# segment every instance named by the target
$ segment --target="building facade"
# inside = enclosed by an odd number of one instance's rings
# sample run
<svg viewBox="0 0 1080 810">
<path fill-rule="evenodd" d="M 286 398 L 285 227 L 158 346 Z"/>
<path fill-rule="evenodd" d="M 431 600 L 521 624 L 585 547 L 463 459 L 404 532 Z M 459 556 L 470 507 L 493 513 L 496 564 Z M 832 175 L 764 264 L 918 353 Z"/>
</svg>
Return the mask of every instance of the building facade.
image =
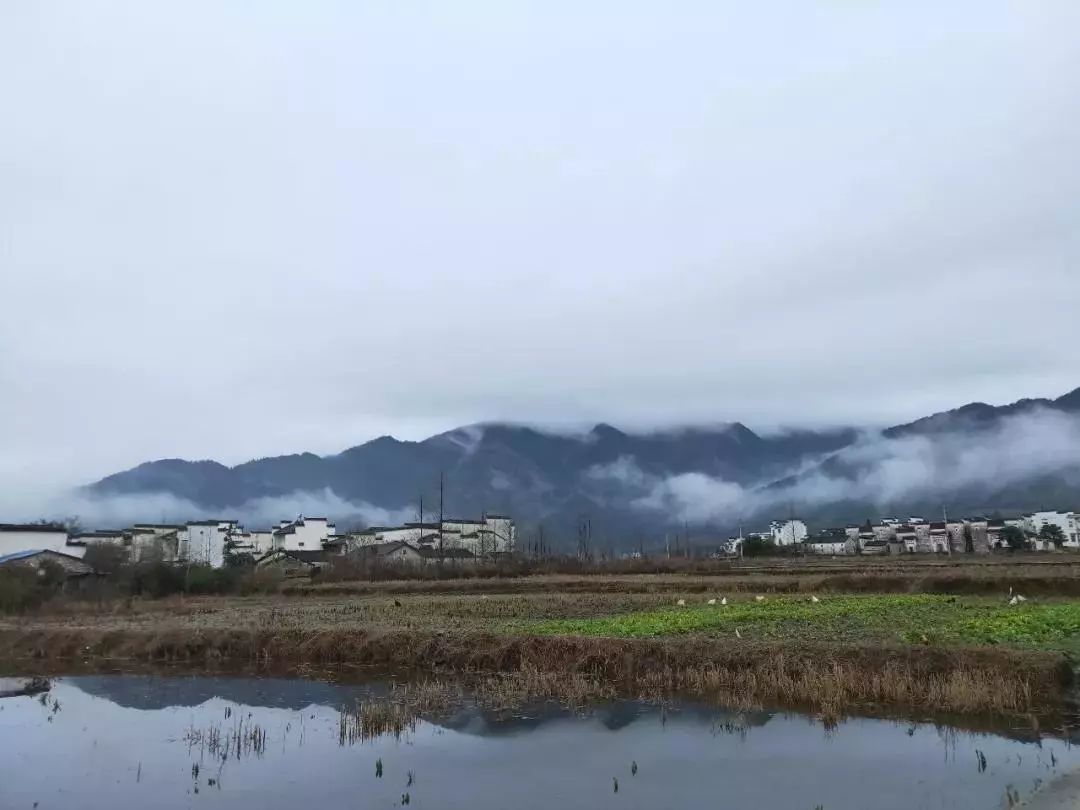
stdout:
<svg viewBox="0 0 1080 810">
<path fill-rule="evenodd" d="M 30 550 L 49 550 L 78 557 L 82 557 L 83 549 L 79 546 L 68 546 L 69 536 L 66 527 L 50 524 L 0 524 L 0 556 Z"/>
<path fill-rule="evenodd" d="M 806 523 L 800 519 L 794 518 L 781 521 L 773 521 L 770 525 L 770 533 L 776 546 L 789 546 L 803 541 L 807 538 L 809 533 Z"/>
<path fill-rule="evenodd" d="M 274 550 L 297 551 L 317 551 L 322 550 L 324 542 L 336 534 L 336 526 L 326 518 L 313 518 L 301 517 L 293 521 L 283 521 L 277 528 L 272 531 L 272 546 Z"/>
</svg>

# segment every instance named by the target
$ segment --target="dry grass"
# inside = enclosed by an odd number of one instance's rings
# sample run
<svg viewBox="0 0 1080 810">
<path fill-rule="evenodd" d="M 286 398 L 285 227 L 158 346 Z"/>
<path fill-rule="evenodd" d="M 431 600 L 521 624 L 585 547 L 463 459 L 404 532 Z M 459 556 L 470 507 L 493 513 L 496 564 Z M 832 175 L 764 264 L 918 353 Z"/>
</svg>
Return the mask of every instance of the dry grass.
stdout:
<svg viewBox="0 0 1080 810">
<path fill-rule="evenodd" d="M 379 583 L 339 594 L 309 589 L 304 596 L 184 597 L 116 603 L 71 603 L 32 617 L 0 617 L 0 661 L 35 660 L 26 668 L 60 670 L 78 664 L 87 669 L 127 670 L 148 664 L 179 663 L 198 670 L 218 666 L 249 669 L 364 666 L 386 671 L 439 677 L 442 686 L 409 686 L 415 693 L 396 698 L 399 705 L 427 713 L 458 697 L 461 689 L 446 685 L 446 678 L 461 679 L 486 705 L 508 707 L 538 696 L 573 705 L 617 695 L 658 699 L 689 693 L 736 706 L 772 705 L 805 708 L 827 714 L 859 710 L 1016 714 L 1055 711 L 1061 706 L 1070 671 L 1061 653 L 974 647 L 909 646 L 885 636 L 838 643 L 830 637 L 770 639 L 710 637 L 695 633 L 676 638 L 622 638 L 536 637 L 523 628 L 526 621 L 600 617 L 671 607 L 678 597 L 702 605 L 704 595 L 824 588 L 819 578 L 838 575 L 801 573 L 728 576 L 549 577 L 506 582 L 526 587 L 503 593 L 497 580 L 438 583 Z M 963 574 L 999 595 L 1007 591 L 1009 578 L 1029 576 L 1015 567 L 997 564 Z M 904 577 L 908 573 L 884 568 L 843 576 Z M 1056 565 L 1057 579 L 1073 577 L 1071 565 Z M 926 586 L 927 571 L 913 573 Z"/>
<path fill-rule="evenodd" d="M 359 701 L 351 707 L 343 708 L 339 714 L 339 745 L 350 745 L 375 739 L 388 734 L 400 739 L 403 733 L 415 731 L 419 711 L 416 707 L 405 703 L 383 700 Z"/>
<path fill-rule="evenodd" d="M 973 648 L 946 649 L 814 644 L 731 644 L 702 638 L 628 639 L 505 636 L 476 632 L 455 633 L 401 630 L 382 632 L 328 630 L 320 632 L 231 630 L 115 631 L 56 627 L 0 631 L 0 658 L 35 657 L 39 659 L 88 658 L 105 663 L 119 659 L 195 663 L 229 661 L 250 666 L 289 663 L 329 666 L 358 664 L 405 672 L 425 671 L 447 676 L 482 676 L 479 691 L 517 701 L 522 694 L 584 699 L 612 694 L 655 695 L 688 692 L 737 706 L 769 704 L 831 710 L 884 706 L 929 711 L 1019 713 L 1059 707 L 1069 673 L 1061 654 Z"/>
<path fill-rule="evenodd" d="M 231 758 L 240 759 L 246 756 L 261 757 L 265 751 L 267 740 L 267 731 L 257 724 L 249 722 L 245 723 L 244 717 L 239 715 L 236 723 L 231 729 L 223 729 L 222 724 L 214 724 L 204 729 L 199 729 L 192 726 L 185 732 L 184 739 L 190 750 L 198 749 L 216 759 L 225 760 Z"/>
<path fill-rule="evenodd" d="M 678 574 L 547 575 L 526 577 L 449 580 L 394 580 L 377 582 L 359 581 L 293 584 L 284 592 L 297 596 L 344 596 L 445 594 L 576 593 L 639 594 L 729 592 L 806 593 L 882 593 L 1001 594 L 1012 588 L 1034 596 L 1080 596 L 1080 565 L 1072 554 L 1054 562 L 1034 560 L 1017 562 L 999 561 L 950 563 L 933 561 L 824 563 L 808 562 L 766 566 L 719 568 L 704 574 L 692 570 Z"/>
</svg>

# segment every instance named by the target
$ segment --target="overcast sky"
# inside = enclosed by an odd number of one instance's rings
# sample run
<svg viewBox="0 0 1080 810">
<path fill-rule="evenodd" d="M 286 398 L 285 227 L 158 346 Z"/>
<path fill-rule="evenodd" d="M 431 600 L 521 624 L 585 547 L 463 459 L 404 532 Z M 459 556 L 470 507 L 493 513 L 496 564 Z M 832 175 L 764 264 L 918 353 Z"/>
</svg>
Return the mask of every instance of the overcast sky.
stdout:
<svg viewBox="0 0 1080 810">
<path fill-rule="evenodd" d="M 1080 385 L 1080 2 L 857 3 L 853 2 L 410 2 L 117 2 L 37 0 L 0 6 L 0 488 L 80 483 L 151 458 L 179 456 L 236 462 L 290 451 L 334 452 L 386 432 L 408 439 L 482 419 L 571 424 L 600 420 L 638 427 L 739 419 L 756 428 L 787 424 L 888 424 L 970 401 L 1060 394 Z"/>
</svg>

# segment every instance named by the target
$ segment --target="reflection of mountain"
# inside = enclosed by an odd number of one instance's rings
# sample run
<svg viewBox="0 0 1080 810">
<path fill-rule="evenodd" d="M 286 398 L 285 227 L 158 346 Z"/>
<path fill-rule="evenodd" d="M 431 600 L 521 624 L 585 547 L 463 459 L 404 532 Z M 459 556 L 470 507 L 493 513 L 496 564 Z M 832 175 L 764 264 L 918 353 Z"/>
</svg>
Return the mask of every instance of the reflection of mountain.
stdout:
<svg viewBox="0 0 1080 810">
<path fill-rule="evenodd" d="M 141 676 L 107 675 L 65 678 L 64 682 L 92 696 L 104 699 L 123 707 L 145 711 L 161 710 L 172 707 L 194 707 L 215 699 L 252 707 L 299 710 L 315 705 L 336 709 L 357 700 L 384 697 L 390 693 L 389 682 L 373 682 L 360 685 L 276 678 L 177 676 Z M 512 711 L 493 711 L 468 705 L 450 715 L 430 721 L 435 725 L 461 733 L 479 736 L 499 736 L 527 733 L 550 723 L 575 717 L 574 712 L 545 701 L 535 701 Z M 740 712 L 723 710 L 701 704 L 685 703 L 668 712 L 668 718 L 688 720 L 715 728 L 729 725 L 743 728 L 765 725 L 774 715 L 769 712 Z M 590 708 L 589 715 L 611 731 L 617 731 L 642 720 L 657 721 L 661 710 L 650 704 L 637 701 L 615 701 L 598 704 Z"/>
<path fill-rule="evenodd" d="M 216 698 L 248 706 L 297 710 L 316 705 L 336 708 L 358 697 L 388 693 L 389 685 L 347 686 L 325 682 L 267 678 L 156 676 L 85 676 L 66 678 L 65 682 L 90 695 L 108 700 L 122 707 L 143 710 L 159 710 L 172 707 L 193 707 Z"/>
<path fill-rule="evenodd" d="M 578 716 L 574 711 L 547 701 L 534 701 L 510 711 L 493 711 L 477 707 L 464 708 L 452 716 L 438 718 L 437 725 L 463 733 L 484 736 L 511 735 L 535 730 L 549 723 Z M 597 719 L 607 729 L 616 731 L 656 712 L 655 707 L 634 701 L 618 701 L 599 704 L 590 707 L 588 712 L 590 717 Z"/>
</svg>

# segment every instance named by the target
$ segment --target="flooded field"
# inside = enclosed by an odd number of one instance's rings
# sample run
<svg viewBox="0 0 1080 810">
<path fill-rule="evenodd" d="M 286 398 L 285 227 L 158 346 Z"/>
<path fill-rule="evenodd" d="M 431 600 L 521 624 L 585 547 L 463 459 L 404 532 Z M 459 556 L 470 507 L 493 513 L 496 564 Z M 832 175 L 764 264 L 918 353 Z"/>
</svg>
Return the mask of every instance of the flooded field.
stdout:
<svg viewBox="0 0 1080 810">
<path fill-rule="evenodd" d="M 496 714 L 469 705 L 433 720 L 416 719 L 377 699 L 390 685 L 346 686 L 304 680 L 141 676 L 96 676 L 58 679 L 46 694 L 0 699 L 0 808 L 251 808 L 470 808 L 474 810 L 585 808 L 743 807 L 837 810 L 1012 807 L 1046 783 L 1080 765 L 1080 752 L 1058 736 L 1037 737 L 1030 728 L 975 734 L 936 724 L 850 719 L 834 725 L 793 713 L 729 712 L 687 704 L 663 708 L 632 702 L 605 703 L 578 714 L 546 705 Z"/>
</svg>

